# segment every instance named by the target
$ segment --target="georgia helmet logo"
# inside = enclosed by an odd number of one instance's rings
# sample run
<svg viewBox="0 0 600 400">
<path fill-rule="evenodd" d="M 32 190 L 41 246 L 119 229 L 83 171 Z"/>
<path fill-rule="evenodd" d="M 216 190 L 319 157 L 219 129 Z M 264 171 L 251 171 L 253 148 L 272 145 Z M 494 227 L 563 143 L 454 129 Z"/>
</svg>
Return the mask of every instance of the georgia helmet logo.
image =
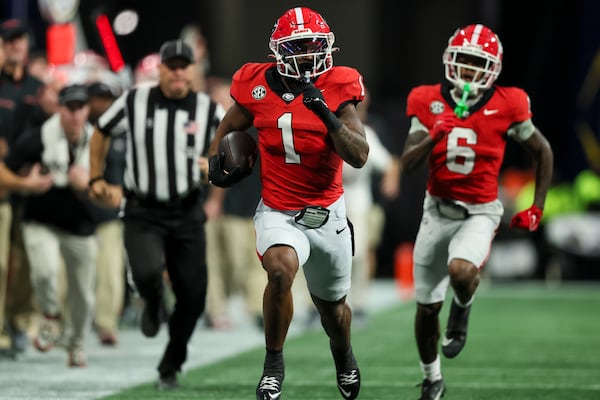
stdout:
<svg viewBox="0 0 600 400">
<path fill-rule="evenodd" d="M 252 95 L 253 99 L 258 100 L 262 100 L 266 95 L 266 89 L 263 85 L 259 85 L 255 87 L 254 87 L 252 91 Z"/>
</svg>

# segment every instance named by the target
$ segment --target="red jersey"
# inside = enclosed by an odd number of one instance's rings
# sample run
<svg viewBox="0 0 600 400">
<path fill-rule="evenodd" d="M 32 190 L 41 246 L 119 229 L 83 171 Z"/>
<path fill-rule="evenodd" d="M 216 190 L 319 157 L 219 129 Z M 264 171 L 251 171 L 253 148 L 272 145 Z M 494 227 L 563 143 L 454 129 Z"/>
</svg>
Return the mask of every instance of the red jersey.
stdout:
<svg viewBox="0 0 600 400">
<path fill-rule="evenodd" d="M 333 203 L 343 194 L 342 177 L 343 160 L 335 151 L 327 130 L 322 120 L 304 105 L 301 91 L 291 91 L 284 86 L 276 69 L 276 63 L 249 63 L 244 65 L 234 74 L 230 92 L 233 98 L 253 115 L 253 126 L 258 130 L 258 142 L 261 160 L 262 197 L 265 204 L 270 207 L 281 210 L 297 210 L 309 205 L 317 205 L 326 207 Z M 361 76 L 358 71 L 352 68 L 338 66 L 321 75 L 314 81 L 314 85 L 321 90 L 326 103 L 334 113 L 350 102 L 356 104 L 364 99 L 364 89 Z"/>
<path fill-rule="evenodd" d="M 427 189 L 431 195 L 443 198 L 457 200 L 471 204 L 486 203 L 496 200 L 498 196 L 498 178 L 504 156 L 508 129 L 514 124 L 531 118 L 531 114 L 528 95 L 520 88 L 495 86 L 484 94 L 482 99 L 469 109 L 469 115 L 463 119 L 457 119 L 457 126 L 447 135 L 435 145 L 429 157 L 429 173 Z M 456 104 L 450 95 L 448 88 L 442 88 L 441 84 L 415 87 L 410 93 L 407 100 L 407 117 L 415 116 L 430 130 L 438 114 L 452 112 Z"/>
</svg>

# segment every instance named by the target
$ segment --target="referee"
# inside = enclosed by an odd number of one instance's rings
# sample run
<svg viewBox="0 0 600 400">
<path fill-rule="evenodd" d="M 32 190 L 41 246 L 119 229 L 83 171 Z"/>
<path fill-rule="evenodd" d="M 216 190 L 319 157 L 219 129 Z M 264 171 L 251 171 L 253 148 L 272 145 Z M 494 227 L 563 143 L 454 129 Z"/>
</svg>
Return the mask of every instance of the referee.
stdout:
<svg viewBox="0 0 600 400">
<path fill-rule="evenodd" d="M 118 191 L 103 179 L 104 163 L 111 136 L 127 130 L 126 165 L 124 175 L 124 241 L 134 282 L 145 304 L 141 325 L 142 333 L 148 337 L 156 337 L 164 315 L 163 291 L 163 268 L 167 270 L 176 301 L 173 312 L 169 319 L 169 341 L 158 367 L 159 377 L 157 388 L 162 389 L 174 389 L 178 387 L 177 374 L 187 357 L 187 345 L 198 319 L 204 310 L 207 284 L 203 201 L 205 188 L 201 171 L 207 172 L 206 154 L 216 126 L 224 114 L 224 109 L 210 100 L 208 95 L 191 90 L 193 56 L 191 48 L 180 40 L 165 42 L 160 49 L 159 81 L 157 86 L 135 88 L 124 92 L 99 119 L 90 144 L 90 196 L 101 203 L 114 205 L 119 203 Z"/>
</svg>

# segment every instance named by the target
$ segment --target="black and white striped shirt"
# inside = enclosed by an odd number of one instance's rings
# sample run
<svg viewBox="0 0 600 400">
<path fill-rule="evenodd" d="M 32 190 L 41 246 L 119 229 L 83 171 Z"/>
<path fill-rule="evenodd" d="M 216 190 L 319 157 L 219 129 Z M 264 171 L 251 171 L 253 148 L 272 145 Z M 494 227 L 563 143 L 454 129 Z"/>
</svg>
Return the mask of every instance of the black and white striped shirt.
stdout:
<svg viewBox="0 0 600 400">
<path fill-rule="evenodd" d="M 211 101 L 210 97 L 203 93 L 190 92 L 187 97 L 179 100 L 167 99 L 157 86 L 135 88 L 122 94 L 98 120 L 98 128 L 105 136 L 127 131 L 127 149 L 124 182 L 125 190 L 141 197 L 157 201 L 172 201 L 182 197 L 201 186 L 201 177 L 197 162 L 198 157 L 206 155 L 217 125 L 225 112 L 222 107 Z"/>
</svg>

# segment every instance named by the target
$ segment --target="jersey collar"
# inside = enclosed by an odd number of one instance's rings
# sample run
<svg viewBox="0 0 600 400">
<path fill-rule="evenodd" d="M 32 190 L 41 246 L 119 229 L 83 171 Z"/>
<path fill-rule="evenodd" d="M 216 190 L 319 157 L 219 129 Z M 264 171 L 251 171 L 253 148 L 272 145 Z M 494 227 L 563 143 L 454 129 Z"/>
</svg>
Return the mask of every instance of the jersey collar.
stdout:
<svg viewBox="0 0 600 400">
<path fill-rule="evenodd" d="M 484 106 L 490 99 L 493 95 L 495 91 L 495 87 L 494 86 L 484 92 L 482 97 L 474 104 L 469 107 L 469 114 L 473 114 Z M 453 88 L 453 84 L 447 83 L 441 85 L 441 94 L 444 99 L 452 108 L 452 109 L 456 108 L 457 104 L 450 92 Z"/>
</svg>

